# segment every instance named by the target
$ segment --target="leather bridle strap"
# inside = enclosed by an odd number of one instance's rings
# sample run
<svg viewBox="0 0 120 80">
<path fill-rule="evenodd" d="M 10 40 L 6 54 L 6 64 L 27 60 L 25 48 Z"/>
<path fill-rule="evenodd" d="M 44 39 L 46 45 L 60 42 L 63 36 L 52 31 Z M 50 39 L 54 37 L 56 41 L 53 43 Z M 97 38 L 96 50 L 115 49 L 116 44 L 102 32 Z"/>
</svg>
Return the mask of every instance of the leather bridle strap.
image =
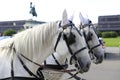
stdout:
<svg viewBox="0 0 120 80">
<path fill-rule="evenodd" d="M 33 63 L 38 66 L 42 68 L 45 66 L 43 65 L 41 65 L 33 61 L 26 57 L 22 54 L 20 54 L 21 56 L 32 63 Z"/>
<path fill-rule="evenodd" d="M 67 40 L 67 36 L 64 34 L 63 33 L 65 41 L 69 51 L 72 56 L 71 56 L 70 60 L 70 64 L 72 64 L 72 59 L 74 58 L 77 62 L 77 58 L 78 57 L 74 56 L 83 50 L 87 48 L 85 47 L 84 47 L 80 49 L 74 53 L 72 51 L 69 45 Z"/>
<path fill-rule="evenodd" d="M 102 44 L 99 44 L 95 46 L 91 48 L 90 47 L 89 53 L 92 52 L 94 51 L 92 50 L 100 46 Z"/>
<path fill-rule="evenodd" d="M 64 39 L 65 41 L 69 51 L 72 56 L 73 54 L 73 53 L 71 49 L 67 40 L 67 36 L 64 34 L 63 33 Z M 78 58 L 74 57 L 75 60 L 78 60 L 76 59 Z M 71 60 L 70 63 L 71 65 Z"/>
<path fill-rule="evenodd" d="M 89 54 L 90 52 L 93 53 L 93 49 L 98 47 L 102 44 L 99 44 L 91 48 L 90 47 L 87 41 L 86 35 L 84 30 L 83 33 L 85 40 L 87 44 L 88 50 L 89 48 Z"/>
<path fill-rule="evenodd" d="M 11 59 L 11 76 L 12 80 L 14 80 L 14 68 L 13 63 L 14 57 L 14 53 L 13 54 L 13 55 Z M 14 52 L 15 51 L 15 49 L 13 47 L 13 42 L 10 46 L 11 50 L 12 48 Z"/>
<path fill-rule="evenodd" d="M 32 76 L 33 76 L 38 80 L 39 80 L 39 77 L 38 77 L 28 69 L 28 68 L 24 63 L 20 57 L 18 55 L 18 58 L 20 61 L 25 70 Z"/>
<path fill-rule="evenodd" d="M 29 70 L 20 57 L 18 55 L 18 58 L 20 61 L 25 70 L 32 76 L 33 76 L 38 80 L 40 79 L 33 73 Z M 13 64 L 14 54 L 13 57 L 11 60 L 11 76 L 12 80 L 14 80 L 14 68 Z M 14 53 L 13 51 L 13 54 L 16 53 L 16 50 L 13 44 L 15 43 L 12 43 L 10 47 L 12 50 L 13 48 Z"/>
<path fill-rule="evenodd" d="M 13 61 L 14 57 L 11 61 L 11 74 L 12 80 L 14 80 L 14 72 Z"/>
<path fill-rule="evenodd" d="M 90 47 L 87 40 L 86 36 L 85 31 L 83 31 L 83 35 L 85 39 L 85 41 L 87 44 L 88 49 L 90 49 Z"/>
<path fill-rule="evenodd" d="M 73 54 L 73 53 L 69 45 L 67 39 L 67 37 L 64 33 L 63 36 L 64 34 L 64 39 L 68 48 L 69 51 L 72 56 L 71 56 L 70 60 L 70 64 L 72 64 L 72 59 L 74 58 L 75 61 L 77 61 L 77 58 L 78 57 L 74 56 L 83 50 L 87 48 L 85 47 L 84 47 L 80 49 Z M 81 80 L 82 78 L 77 76 L 78 72 L 74 74 L 73 74 L 69 72 L 68 74 L 69 74 L 73 77 L 67 78 L 70 79 L 74 77 L 76 80 Z M 81 67 L 81 66 L 80 65 L 80 67 Z"/>
<path fill-rule="evenodd" d="M 58 61 L 55 57 L 53 53 L 52 55 L 53 57 L 58 66 L 60 66 L 63 70 L 64 68 Z"/>
<path fill-rule="evenodd" d="M 61 37 L 63 31 L 59 33 L 57 40 L 54 47 L 54 52 L 56 52 L 56 49 Z M 61 69 L 65 69 L 62 67 L 66 65 L 64 65 L 62 66 L 55 57 L 53 53 L 52 52 L 52 56 L 57 64 L 57 66 L 61 67 Z M 47 66 L 46 61 L 44 61 L 45 66 Z"/>
<path fill-rule="evenodd" d="M 32 76 L 34 76 L 37 80 L 41 79 L 38 77 L 27 68 L 29 67 L 27 67 L 19 56 L 18 54 L 17 56 L 25 70 Z M 11 74 L 12 80 L 14 80 L 14 69 L 13 64 L 14 54 L 13 57 L 11 61 Z M 11 48 L 13 49 L 14 53 L 16 53 L 16 50 L 14 46 L 14 42 L 13 42 L 10 47 Z M 22 55 L 25 59 L 26 57 L 25 56 L 21 54 L 21 57 Z M 27 59 L 28 61 L 28 58 Z M 34 64 L 35 64 L 35 63 L 34 62 Z"/>
<path fill-rule="evenodd" d="M 29 74 L 29 75 L 34 76 L 37 80 L 41 79 L 35 75 L 35 74 L 31 72 L 27 66 L 26 66 L 18 54 L 17 56 L 21 63 L 23 67 Z M 14 46 L 13 49 L 16 54 L 16 50 Z M 20 54 L 22 56 L 26 59 L 26 57 L 24 55 Z M 12 63 L 11 65 L 13 65 Z M 28 61 L 28 58 L 27 59 Z M 30 59 L 30 61 L 31 61 L 31 60 Z M 35 62 L 35 64 L 36 64 L 36 63 Z M 14 71 L 13 70 L 13 72 L 14 72 Z M 14 77 L 14 76 L 13 75 L 13 77 Z"/>
<path fill-rule="evenodd" d="M 61 26 L 61 20 L 59 23 L 59 27 L 63 27 L 61 28 L 65 29 L 69 26 L 72 26 L 70 27 L 75 26 L 72 22 L 72 21 L 69 20 L 69 24 L 64 24 L 66 25 Z"/>
<path fill-rule="evenodd" d="M 62 32 L 60 32 L 57 39 L 54 49 L 55 53 L 56 51 L 57 46 L 62 34 Z"/>
<path fill-rule="evenodd" d="M 60 32 L 57 39 L 54 49 L 55 53 L 56 51 L 56 49 L 61 37 L 62 33 L 63 32 Z M 52 55 L 55 61 L 58 65 L 59 66 L 64 69 L 62 66 L 55 57 L 53 53 Z"/>
<path fill-rule="evenodd" d="M 64 33 L 63 35 L 65 39 L 66 37 L 65 41 L 67 45 L 68 49 L 72 56 L 73 53 L 67 41 L 67 37 Z M 62 32 L 61 32 L 58 37 L 54 48 L 54 50 L 55 52 L 59 41 L 61 37 Z M 81 78 L 75 75 L 74 77 L 73 75 L 75 74 L 70 73 L 72 72 L 67 72 L 68 74 L 72 76 L 77 80 L 80 80 Z M 63 68 L 64 71 L 65 69 L 57 60 L 54 55 L 53 53 L 52 55 L 54 58 L 56 63 Z M 77 51 L 76 53 L 78 53 Z M 77 58 L 76 59 L 77 61 Z"/>
<path fill-rule="evenodd" d="M 91 49 L 90 47 L 87 40 L 86 35 L 84 30 L 83 29 L 83 34 L 88 48 L 89 50 L 89 55 L 91 52 L 91 55 L 94 55 L 93 53 L 93 49 L 94 49 L 100 46 L 102 44 L 99 44 L 95 46 L 94 45 Z M 95 57 L 91 56 L 91 59 L 95 59 L 93 58 Z M 84 26 L 84 28 L 85 28 L 85 27 Z M 97 34 L 96 33 L 96 35 L 97 35 Z"/>
<path fill-rule="evenodd" d="M 61 72 L 68 72 L 77 71 L 75 69 L 67 70 L 61 70 L 51 69 L 45 66 L 46 65 L 41 65 L 29 59 L 23 55 L 21 53 L 21 56 L 32 63 L 33 63 L 41 68 L 48 70 L 51 70 Z"/>
<path fill-rule="evenodd" d="M 85 49 L 86 49 L 88 48 L 84 47 L 80 49 L 73 54 L 70 59 L 70 63 L 72 60 L 72 58 L 76 57 L 74 56 L 76 55 L 80 52 Z"/>
</svg>

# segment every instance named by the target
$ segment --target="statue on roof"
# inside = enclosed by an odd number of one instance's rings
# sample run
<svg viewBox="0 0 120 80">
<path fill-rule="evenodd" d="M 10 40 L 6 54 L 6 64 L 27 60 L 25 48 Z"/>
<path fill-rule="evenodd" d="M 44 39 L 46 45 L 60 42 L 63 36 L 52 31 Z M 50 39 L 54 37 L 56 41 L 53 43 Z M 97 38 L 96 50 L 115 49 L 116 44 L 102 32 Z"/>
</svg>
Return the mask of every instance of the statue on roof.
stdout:
<svg viewBox="0 0 120 80">
<path fill-rule="evenodd" d="M 33 18 L 34 16 L 37 17 L 37 14 L 35 8 L 35 4 L 33 7 L 32 2 L 30 2 L 30 12 L 28 13 L 32 14 Z"/>
</svg>

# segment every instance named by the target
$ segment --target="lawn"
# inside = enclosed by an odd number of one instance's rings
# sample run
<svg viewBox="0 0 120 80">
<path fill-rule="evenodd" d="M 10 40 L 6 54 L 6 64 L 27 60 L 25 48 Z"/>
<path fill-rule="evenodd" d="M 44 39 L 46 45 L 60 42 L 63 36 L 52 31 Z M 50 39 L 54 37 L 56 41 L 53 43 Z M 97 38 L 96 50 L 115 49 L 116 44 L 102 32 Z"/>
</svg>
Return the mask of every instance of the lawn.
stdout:
<svg viewBox="0 0 120 80">
<path fill-rule="evenodd" d="M 113 47 L 117 47 L 120 46 L 120 36 L 116 38 L 103 38 L 104 43 L 105 41 L 105 46 Z"/>
</svg>

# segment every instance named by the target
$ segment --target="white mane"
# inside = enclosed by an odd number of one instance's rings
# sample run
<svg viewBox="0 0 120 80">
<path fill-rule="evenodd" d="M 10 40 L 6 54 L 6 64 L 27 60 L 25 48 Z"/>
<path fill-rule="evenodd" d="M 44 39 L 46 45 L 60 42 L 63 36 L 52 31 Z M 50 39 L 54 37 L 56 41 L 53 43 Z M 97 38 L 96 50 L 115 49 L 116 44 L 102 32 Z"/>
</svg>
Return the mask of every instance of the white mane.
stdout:
<svg viewBox="0 0 120 80">
<path fill-rule="evenodd" d="M 54 46 L 55 45 L 52 45 L 54 40 L 53 40 L 55 36 L 57 33 L 57 26 L 56 22 L 49 22 L 51 23 L 47 23 L 40 25 L 38 25 L 33 28 L 29 29 L 26 30 L 16 34 L 15 36 L 14 34 L 13 40 L 10 40 L 8 44 L 7 41 L 6 42 L 7 44 L 4 44 L 3 42 L 4 46 L 8 45 L 6 46 L 10 46 L 13 42 L 17 53 L 20 53 L 32 60 L 40 63 L 41 62 L 39 61 L 44 62 L 40 60 L 40 58 L 44 58 L 44 59 L 49 55 L 45 55 L 47 51 L 48 52 L 51 52 L 48 54 L 50 54 L 54 51 L 52 50 Z M 1 45 L 3 43 L 2 42 L 0 43 Z M 44 53 L 42 56 L 41 53 Z M 10 54 L 9 52 L 8 54 Z M 3 45 L 2 46 L 3 48 Z"/>
</svg>

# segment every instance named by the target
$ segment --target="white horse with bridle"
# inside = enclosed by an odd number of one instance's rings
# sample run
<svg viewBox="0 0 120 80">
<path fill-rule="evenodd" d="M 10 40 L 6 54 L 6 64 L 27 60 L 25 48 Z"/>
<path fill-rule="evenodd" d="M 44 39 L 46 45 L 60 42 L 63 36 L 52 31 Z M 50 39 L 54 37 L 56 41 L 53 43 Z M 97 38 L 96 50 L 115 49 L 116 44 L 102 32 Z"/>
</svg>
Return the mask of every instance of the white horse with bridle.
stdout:
<svg viewBox="0 0 120 80">
<path fill-rule="evenodd" d="M 92 23 L 92 21 L 90 21 L 87 17 L 85 18 L 81 13 L 79 14 L 80 20 L 80 26 L 77 28 L 81 29 L 79 30 L 82 31 L 83 34 L 86 42 L 87 43 L 87 47 L 88 47 L 91 58 L 95 64 L 102 63 L 102 62 L 104 58 L 104 51 L 101 44 L 100 44 L 96 29 L 95 28 Z"/>
<path fill-rule="evenodd" d="M 66 11 L 64 11 L 63 14 L 62 21 L 60 22 L 51 22 L 40 25 L 38 25 L 30 29 L 20 32 L 16 34 L 11 38 L 3 40 L 0 41 L 0 79 L 3 80 L 44 80 L 44 79 L 41 73 L 38 72 L 39 67 L 44 69 L 44 65 L 41 65 L 46 58 L 53 53 L 55 53 L 62 56 L 61 58 L 64 60 L 65 60 L 67 55 L 71 55 L 70 61 L 71 65 L 73 63 L 77 65 L 77 67 L 78 71 L 82 73 L 88 71 L 91 61 L 90 63 L 90 58 L 88 52 L 87 48 L 86 50 L 86 45 L 82 38 L 76 29 L 72 28 L 73 24 L 74 23 L 69 22 L 67 18 L 66 17 Z M 62 63 L 61 61 L 60 63 Z"/>
<path fill-rule="evenodd" d="M 67 64 L 66 59 L 69 57 L 66 55 L 60 55 L 55 52 L 56 53 L 54 53 L 47 58 L 44 62 L 44 65 L 49 68 L 52 69 L 56 69 L 56 71 L 48 70 L 44 70 L 43 68 L 42 72 L 44 76 L 46 79 L 47 80 L 59 80 L 65 72 L 60 72 L 60 70 L 63 70 L 68 68 L 68 62 Z M 83 36 L 79 30 L 74 26 L 76 25 L 73 25 L 73 29 L 72 27 L 71 32 L 75 32 L 74 31 L 80 35 L 78 37 L 80 38 L 81 44 L 77 46 L 79 46 L 79 49 L 75 49 L 79 51 L 76 52 L 79 52 L 81 54 L 85 54 L 88 53 L 88 50 L 85 49 L 86 43 Z M 81 67 L 79 69 L 81 70 L 78 72 L 82 73 L 87 72 L 89 70 L 90 66 L 90 64 L 83 65 L 82 62 L 79 66 Z M 67 73 L 70 74 L 72 77 L 73 75 L 75 79 L 80 80 L 81 78 L 75 75 L 70 72 Z M 74 45 L 74 43 L 72 44 L 66 44 L 68 45 L 68 49 L 71 53 L 71 50 L 69 49 L 69 45 L 70 46 Z M 66 15 L 65 17 L 67 18 L 67 13 L 65 13 Z M 75 63 L 75 67 L 79 67 L 76 65 Z M 64 51 L 64 49 L 60 49 L 63 51 Z M 82 55 L 81 55 L 81 57 L 85 57 Z M 71 22 L 73 21 L 71 20 L 70 20 Z M 74 52 L 72 52 L 72 53 L 76 53 Z M 71 36 L 73 35 L 68 35 Z M 75 37 L 70 37 L 73 38 Z M 70 41 L 70 38 L 69 39 Z M 84 53 L 85 52 L 87 53 Z"/>
<path fill-rule="evenodd" d="M 77 29 L 81 29 L 79 30 L 81 34 L 82 33 L 83 36 L 80 36 L 83 38 L 84 36 L 84 40 L 86 43 L 86 45 L 89 51 L 90 56 L 93 61 L 95 64 L 102 63 L 104 57 L 104 53 L 100 43 L 98 37 L 94 28 L 92 24 L 87 21 L 90 19 L 86 19 L 80 14 L 81 25 L 77 27 L 79 28 Z M 66 66 L 68 65 L 65 65 L 69 63 L 66 63 L 65 58 L 64 61 L 61 57 L 63 56 L 61 56 L 56 53 L 54 53 L 54 54 L 48 57 L 45 61 L 45 63 L 46 67 L 55 68 L 55 69 L 60 70 L 64 68 Z M 47 76 L 47 80 L 49 79 L 50 80 L 58 80 L 62 78 L 60 77 L 64 74 L 63 72 L 51 71 L 51 70 L 49 71 L 43 70 L 43 73 L 46 78 Z M 77 80 L 81 80 L 83 79 L 77 76 L 75 76 L 73 77 Z M 68 73 L 69 74 L 72 76 L 74 74 Z M 56 63 L 56 59 L 57 57 L 57 61 Z M 60 63 L 61 62 L 63 63 Z"/>
</svg>

